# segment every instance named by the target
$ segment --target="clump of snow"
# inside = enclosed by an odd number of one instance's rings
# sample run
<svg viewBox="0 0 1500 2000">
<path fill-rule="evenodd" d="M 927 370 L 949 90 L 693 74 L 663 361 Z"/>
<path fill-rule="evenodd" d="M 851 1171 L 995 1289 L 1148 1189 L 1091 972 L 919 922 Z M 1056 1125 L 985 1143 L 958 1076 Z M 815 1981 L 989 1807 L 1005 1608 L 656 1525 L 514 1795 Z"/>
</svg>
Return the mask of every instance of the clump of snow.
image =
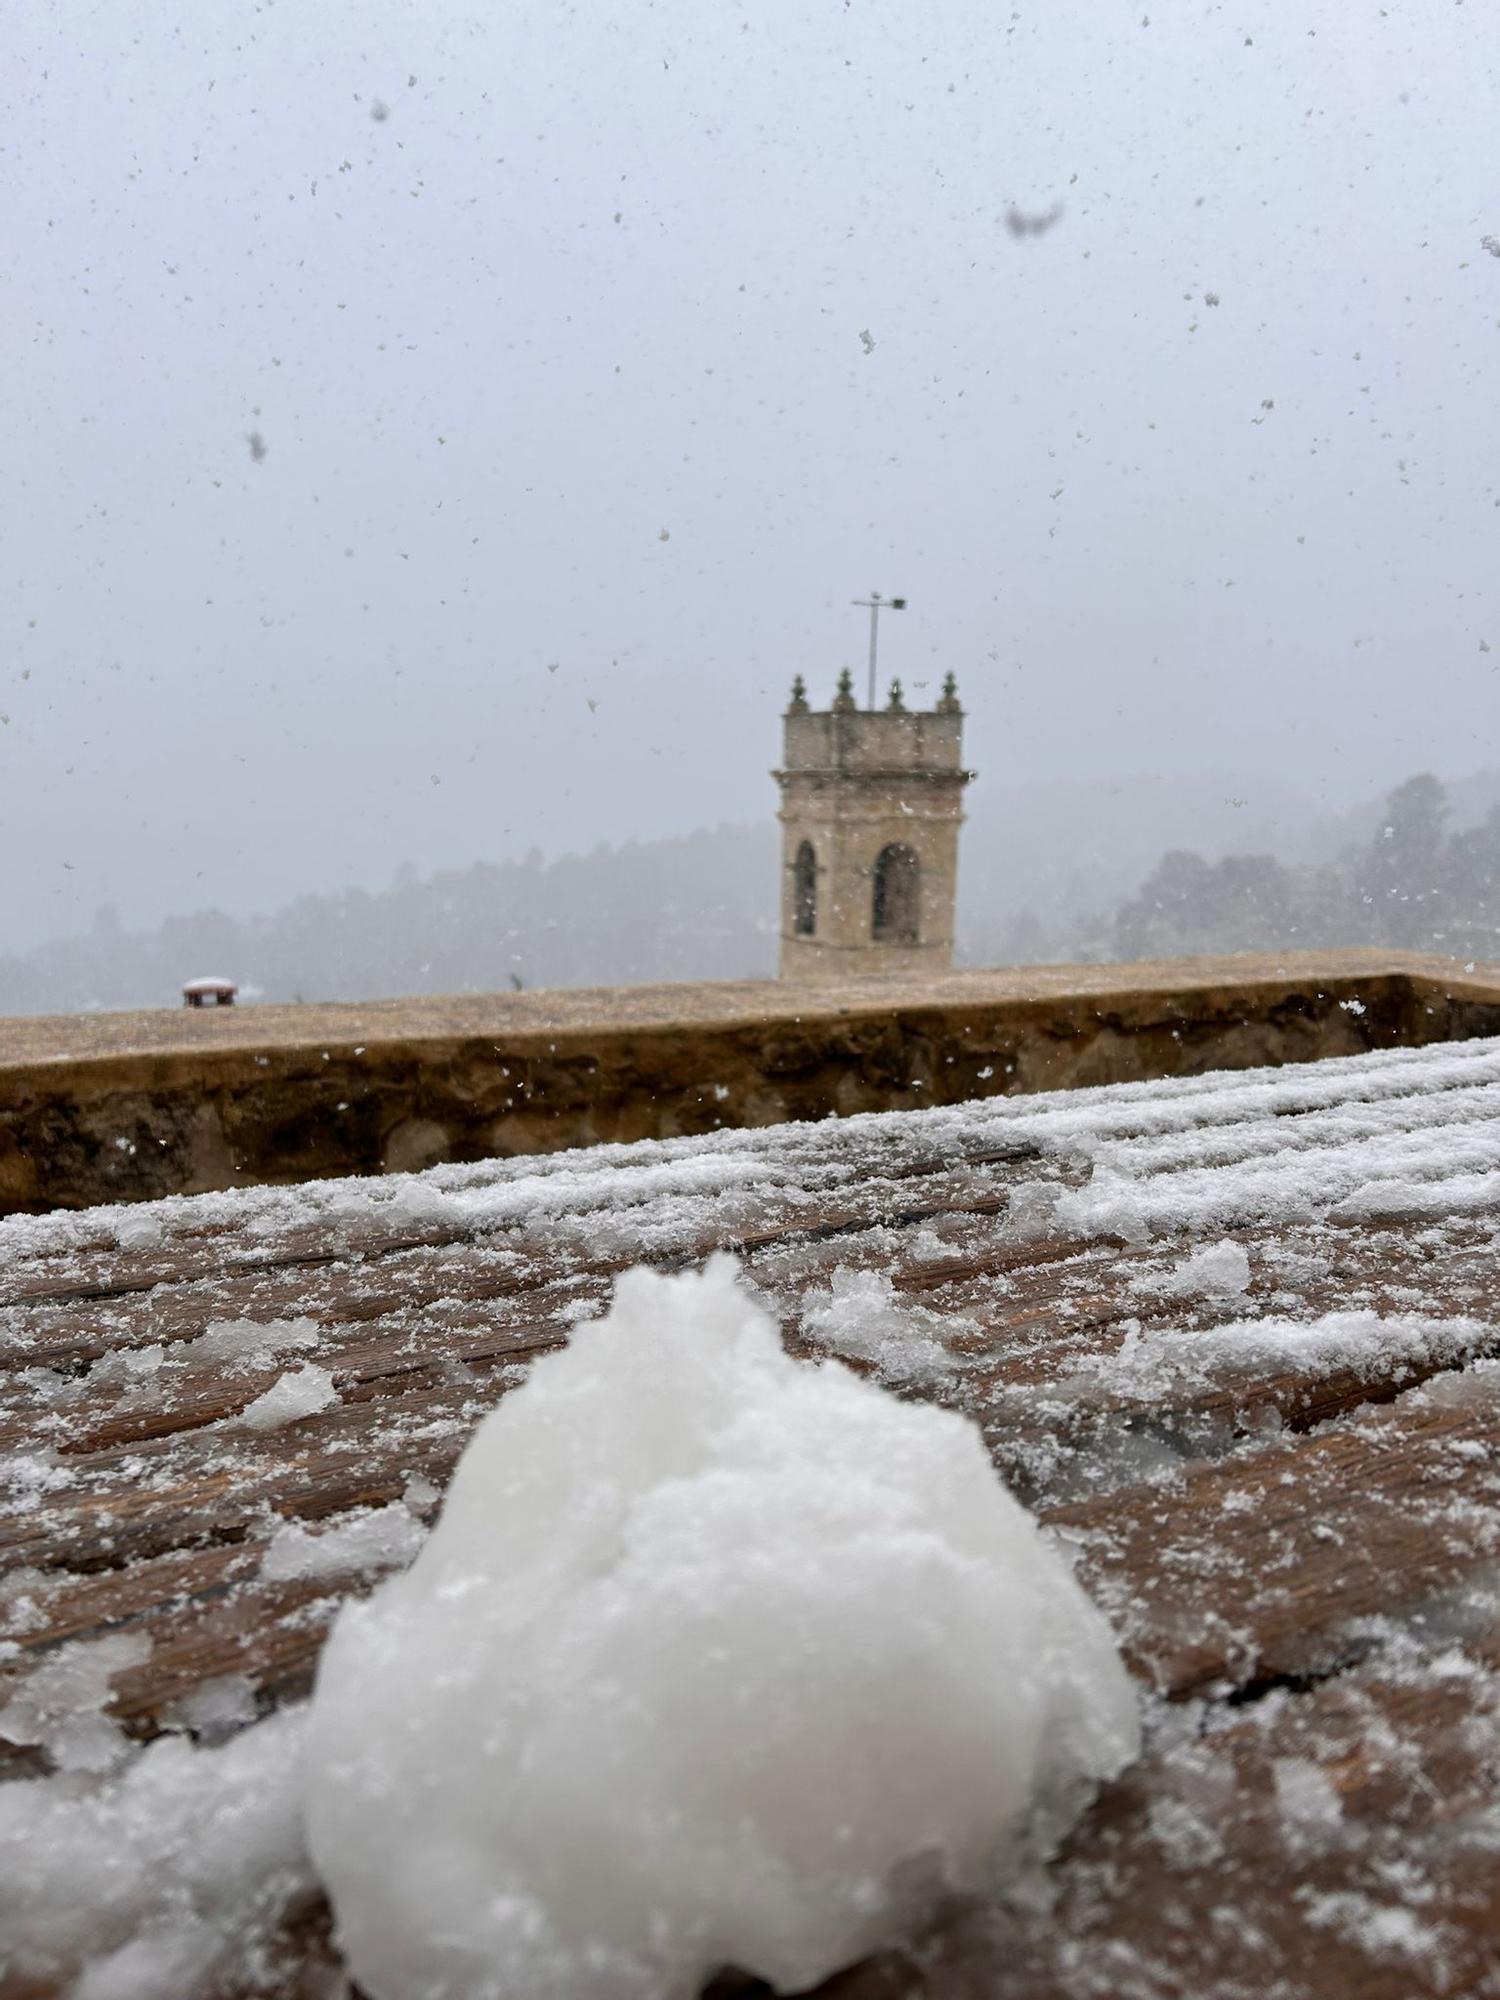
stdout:
<svg viewBox="0 0 1500 2000">
<path fill-rule="evenodd" d="M 43 1495 L 56 1492 L 77 1483 L 77 1470 L 60 1463 L 56 1451 L 49 1446 L 32 1452 L 12 1451 L 0 1457 L 0 1477 L 9 1491 L 11 1512 L 20 1512 L 38 1506 Z"/>
<path fill-rule="evenodd" d="M 179 1737 L 163 1738 L 137 1754 L 121 1771 L 102 1779 L 70 1775 L 0 1785 L 0 1984 L 10 1979 L 50 1991 L 71 1979 L 70 2000 L 159 2000 L 208 1990 L 216 1969 L 242 1975 L 274 1919 L 311 1884 L 302 1844 L 296 1779 L 303 1715 L 297 1710 L 270 1719 L 216 1749 L 198 1749 Z"/>
<path fill-rule="evenodd" d="M 118 1725 L 104 1713 L 116 1674 L 144 1662 L 150 1655 L 150 1642 L 141 1634 L 116 1633 L 96 1640 L 68 1643 L 40 1662 L 0 1712 L 0 1736 L 15 1744 L 45 1748 L 59 1772 L 98 1772 L 108 1770 L 127 1753 L 128 1743 Z"/>
<path fill-rule="evenodd" d="M 163 1238 L 163 1225 L 160 1213 L 148 1207 L 142 1210 L 125 1214 L 115 1226 L 116 1243 L 123 1250 L 142 1250 L 159 1246 Z"/>
<path fill-rule="evenodd" d="M 402 1492 L 402 1504 L 414 1515 L 419 1516 L 435 1508 L 441 1497 L 440 1489 L 422 1473 L 412 1474 Z"/>
<path fill-rule="evenodd" d="M 1251 1277 L 1249 1254 L 1244 1245 L 1232 1239 L 1225 1239 L 1199 1249 L 1166 1273 L 1137 1279 L 1137 1287 L 1170 1297 L 1224 1297 L 1245 1293 Z"/>
<path fill-rule="evenodd" d="M 955 1330 L 953 1316 L 941 1315 L 898 1298 L 888 1272 L 842 1269 L 833 1272 L 828 1289 L 810 1294 L 802 1312 L 801 1330 L 810 1344 L 831 1349 L 845 1357 L 872 1361 L 885 1379 L 898 1382 L 934 1381 L 954 1372 L 954 1359 L 936 1332 Z"/>
<path fill-rule="evenodd" d="M 40 1601 L 55 1578 L 39 1568 L 29 1565 L 20 1565 L 0 1573 L 0 1612 L 8 1632 L 24 1632 L 43 1621 L 44 1614 Z"/>
<path fill-rule="evenodd" d="M 262 1431 L 278 1429 L 327 1408 L 339 1400 L 331 1373 L 311 1363 L 305 1363 L 299 1368 L 284 1374 L 231 1421 L 236 1425 Z"/>
<path fill-rule="evenodd" d="M 1285 1757 L 1273 1760 L 1272 1771 L 1278 1810 L 1289 1845 L 1295 1849 L 1325 1844 L 1338 1832 L 1344 1813 L 1339 1794 L 1321 1767 L 1307 1758 Z"/>
<path fill-rule="evenodd" d="M 1167 1793 L 1152 1798 L 1148 1808 L 1148 1822 L 1151 1834 L 1170 1868 L 1184 1871 L 1205 1869 L 1222 1858 L 1224 1847 L 1222 1837 L 1204 1817 L 1184 1800 Z"/>
<path fill-rule="evenodd" d="M 1150 1241 L 1157 1218 L 1151 1215 L 1138 1184 L 1109 1168 L 1095 1166 L 1088 1184 L 1083 1188 L 1064 1191 L 1053 1203 L 1051 1225 L 1063 1233 L 1111 1238 L 1137 1247 Z M 1173 1226 L 1181 1220 L 1176 1214 L 1165 1218 Z"/>
<path fill-rule="evenodd" d="M 1370 1181 L 1355 1188 L 1329 1210 L 1330 1219 L 1338 1223 L 1407 1220 L 1447 1221 L 1459 1216 L 1490 1212 L 1500 1207 L 1500 1173 L 1488 1170 L 1469 1174 L 1453 1173 L 1442 1179 L 1428 1180 L 1395 1178 Z"/>
<path fill-rule="evenodd" d="M 440 1189 L 423 1179 L 412 1177 L 403 1180 L 381 1212 L 390 1220 L 415 1225 L 454 1220 L 456 1212 L 453 1203 Z"/>
<path fill-rule="evenodd" d="M 1180 1137 L 1082 1144 L 1088 1133 L 1075 1134 L 1075 1150 L 1087 1151 L 1093 1162 L 1090 1182 L 1060 1196 L 1057 1223 L 1070 1233 L 1143 1241 L 1159 1230 L 1205 1233 L 1245 1222 L 1302 1222 L 1316 1215 L 1353 1220 L 1400 1213 L 1450 1215 L 1492 1207 L 1500 1190 L 1500 1089 L 1488 1084 L 1471 1092 L 1436 1093 L 1427 1103 L 1383 1102 L 1376 1107 L 1342 1106 L 1325 1116 L 1300 1117 L 1290 1138 L 1275 1104 L 1256 1107 L 1258 1115 L 1235 1130 L 1207 1124 Z"/>
<path fill-rule="evenodd" d="M 268 1366 L 288 1352 L 315 1349 L 321 1338 L 318 1324 L 307 1317 L 288 1321 L 257 1322 L 242 1320 L 210 1323 L 204 1333 L 171 1349 L 170 1360 L 195 1372 L 212 1371 L 246 1372 Z"/>
<path fill-rule="evenodd" d="M 297 1521 L 284 1522 L 271 1538 L 261 1564 L 260 1576 L 270 1582 L 326 1578 L 407 1564 L 421 1547 L 428 1531 L 403 1504 L 394 1503 L 385 1507 L 354 1512 L 332 1525 L 310 1530 Z"/>
<path fill-rule="evenodd" d="M 909 1255 L 917 1262 L 940 1262 L 954 1256 L 954 1245 L 948 1241 L 930 1224 L 924 1224 L 907 1235 L 905 1246 Z"/>
<path fill-rule="evenodd" d="M 1018 1243 L 1027 1242 L 1046 1235 L 1056 1228 L 1058 1206 L 1063 1190 L 1057 1183 L 1037 1180 L 1021 1183 L 1011 1193 L 1004 1218 L 1003 1232 L 1007 1238 Z"/>
<path fill-rule="evenodd" d="M 1293 1375 L 1306 1382 L 1344 1373 L 1385 1381 L 1412 1373 L 1460 1367 L 1494 1342 L 1494 1326 L 1481 1320 L 1405 1314 L 1384 1316 L 1370 1309 L 1328 1313 L 1304 1322 L 1278 1317 L 1238 1320 L 1192 1332 L 1165 1329 L 1143 1332 L 1138 1321 L 1125 1322 L 1121 1345 L 1114 1353 L 1091 1357 L 1053 1387 L 1054 1394 L 1078 1394 L 1101 1390 L 1151 1402 L 1216 1385 L 1231 1387 L 1251 1377 Z M 1454 1380 L 1467 1385 L 1473 1378 L 1472 1366 Z"/>
<path fill-rule="evenodd" d="M 231 1673 L 201 1683 L 172 1705 L 164 1718 L 173 1726 L 189 1730 L 202 1740 L 218 1741 L 232 1734 L 243 1725 L 254 1720 L 257 1712 L 257 1697 L 255 1682 L 247 1674 Z"/>
<path fill-rule="evenodd" d="M 907 1404 L 835 1363 L 797 1363 L 722 1257 L 698 1275 L 627 1274 L 604 1318 L 578 1325 L 567 1350 L 544 1358 L 474 1434 L 433 1533 L 411 1569 L 342 1611 L 323 1656 L 307 1733 L 306 1806 L 310 1848 L 334 1902 L 351 1976 L 377 2000 L 503 1993 L 550 2000 L 674 2000 L 729 1963 L 796 1990 L 895 1937 L 937 1895 L 977 1889 L 1061 1832 L 1096 1783 L 1138 1752 L 1137 1704 L 1107 1628 L 1057 1552 L 996 1479 L 973 1424 L 951 1412 Z"/>
<path fill-rule="evenodd" d="M 159 1342 L 144 1347 L 116 1349 L 101 1357 L 90 1370 L 88 1380 L 93 1390 L 106 1385 L 130 1389 L 144 1387 L 151 1382 L 163 1366 L 166 1349 Z"/>
<path fill-rule="evenodd" d="M 1404 1960 L 1432 1976 L 1439 1985 L 1444 1983 L 1445 1940 L 1441 1929 L 1421 1920 L 1413 1910 L 1398 1901 L 1382 1903 L 1359 1891 L 1309 1892 L 1304 1901 L 1305 1919 L 1314 1927 L 1336 1930 L 1373 1960 Z"/>
</svg>

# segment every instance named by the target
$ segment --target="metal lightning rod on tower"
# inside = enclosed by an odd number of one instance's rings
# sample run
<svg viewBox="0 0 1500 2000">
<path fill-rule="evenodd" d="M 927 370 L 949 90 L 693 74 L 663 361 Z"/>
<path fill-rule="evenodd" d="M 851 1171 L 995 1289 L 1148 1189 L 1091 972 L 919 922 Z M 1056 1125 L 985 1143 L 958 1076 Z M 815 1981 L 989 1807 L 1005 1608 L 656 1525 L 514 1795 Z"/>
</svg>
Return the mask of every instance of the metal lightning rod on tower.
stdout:
<svg viewBox="0 0 1500 2000">
<path fill-rule="evenodd" d="M 904 596 L 884 599 L 878 591 L 872 591 L 871 598 L 864 600 L 851 600 L 852 604 L 859 608 L 867 608 L 870 612 L 870 630 L 868 680 L 868 709 L 873 712 L 876 705 L 876 670 L 879 611 L 883 608 L 900 611 L 906 608 L 907 600 Z"/>
</svg>

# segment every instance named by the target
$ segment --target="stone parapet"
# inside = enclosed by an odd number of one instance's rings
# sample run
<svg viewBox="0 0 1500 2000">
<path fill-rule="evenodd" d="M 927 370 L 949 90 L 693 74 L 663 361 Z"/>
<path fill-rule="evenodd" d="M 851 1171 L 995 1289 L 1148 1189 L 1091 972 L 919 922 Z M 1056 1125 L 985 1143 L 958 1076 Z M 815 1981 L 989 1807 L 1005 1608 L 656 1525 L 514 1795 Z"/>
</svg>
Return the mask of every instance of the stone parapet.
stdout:
<svg viewBox="0 0 1500 2000">
<path fill-rule="evenodd" d="M 41 1017 L 0 1021 L 0 1212 L 74 1208 L 231 1186 L 418 1168 L 437 1163 L 954 1102 L 991 1095 L 1200 1073 L 1500 1033 L 1500 971 L 1410 953 L 1332 952 L 938 974 L 796 986 L 771 981 L 608 988 L 400 1001 Z"/>
</svg>

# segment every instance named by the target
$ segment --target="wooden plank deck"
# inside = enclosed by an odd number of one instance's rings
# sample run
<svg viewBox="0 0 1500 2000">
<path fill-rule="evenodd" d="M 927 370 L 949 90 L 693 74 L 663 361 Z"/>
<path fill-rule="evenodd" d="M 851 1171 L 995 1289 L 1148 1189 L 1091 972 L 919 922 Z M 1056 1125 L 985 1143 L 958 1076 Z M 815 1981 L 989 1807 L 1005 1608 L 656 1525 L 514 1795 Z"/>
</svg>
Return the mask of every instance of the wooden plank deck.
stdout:
<svg viewBox="0 0 1500 2000">
<path fill-rule="evenodd" d="M 141 1742 L 192 1721 L 195 1696 L 233 1686 L 247 1722 L 304 1697 L 337 1604 L 410 1556 L 476 1421 L 635 1262 L 676 1269 L 732 1248 L 797 1352 L 829 1352 L 821 1307 L 872 1272 L 896 1327 L 929 1345 L 850 1363 L 973 1415 L 1010 1484 L 1076 1552 L 1082 1578 L 1110 1617 L 1148 1708 L 1147 1755 L 1097 1801 L 1051 1866 L 1052 1905 L 955 1912 L 909 1952 L 851 1970 L 827 1989 L 851 2000 L 1127 1995 L 1450 1995 L 1500 1991 L 1500 1151 L 1500 1042 L 1474 1042 L 1356 1059 L 447 1169 L 421 1177 L 236 1192 L 0 1224 L 0 1707 L 76 1643 L 125 1632 L 147 1641 L 114 1678 L 107 1712 Z M 282 1923 L 278 1958 L 225 1972 L 224 1993 L 287 1993 L 336 1960 L 325 1909 L 305 1898 Z M 336 1402 L 280 1430 L 246 1429 L 241 1413 L 302 1358 L 332 1372 Z M 211 1327 L 282 1324 L 292 1345 L 240 1369 L 199 1359 L 192 1347 Z M 0 1739 L 0 1779 L 20 1784 L 50 1768 L 44 1744 Z M 5 2000 L 50 1989 L 0 1980 Z"/>
</svg>

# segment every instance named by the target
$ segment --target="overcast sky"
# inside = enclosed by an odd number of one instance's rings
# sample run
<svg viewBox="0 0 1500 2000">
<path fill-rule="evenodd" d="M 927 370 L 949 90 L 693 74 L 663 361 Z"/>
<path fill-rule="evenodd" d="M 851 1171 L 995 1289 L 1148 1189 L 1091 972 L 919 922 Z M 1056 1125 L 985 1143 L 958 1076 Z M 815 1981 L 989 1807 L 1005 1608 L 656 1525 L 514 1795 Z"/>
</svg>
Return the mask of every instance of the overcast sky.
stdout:
<svg viewBox="0 0 1500 2000">
<path fill-rule="evenodd" d="M 1233 6 L 1101 0 L 797 0 L 598 5 L 375 0 L 12 3 L 0 135 L 7 254 L 0 599 L 0 946 L 83 928 L 107 901 L 130 923 L 215 903 L 242 913 L 318 888 L 540 849 L 550 852 L 770 814 L 780 706 L 798 669 L 822 700 L 865 643 L 854 595 L 907 592 L 882 657 L 911 687 L 955 669 L 970 711 L 969 754 L 988 788 L 1061 776 L 1220 771 L 1341 803 L 1425 765 L 1456 774 L 1500 759 L 1500 266 L 1496 123 L 1500 22 L 1478 0 L 1241 0 Z M 1020 238 L 1005 223 L 1011 204 L 1057 224 Z"/>
</svg>

